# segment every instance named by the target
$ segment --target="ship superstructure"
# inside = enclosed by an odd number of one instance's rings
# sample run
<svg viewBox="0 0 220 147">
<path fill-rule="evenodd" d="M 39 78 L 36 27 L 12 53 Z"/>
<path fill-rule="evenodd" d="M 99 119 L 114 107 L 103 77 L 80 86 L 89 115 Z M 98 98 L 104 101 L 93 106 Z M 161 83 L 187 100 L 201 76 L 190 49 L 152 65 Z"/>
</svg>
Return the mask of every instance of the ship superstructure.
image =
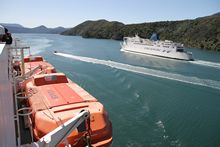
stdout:
<svg viewBox="0 0 220 147">
<path fill-rule="evenodd" d="M 157 35 L 155 34 L 152 35 L 151 39 L 146 39 L 139 37 L 136 33 L 135 37 L 125 37 L 123 38 L 123 42 L 121 45 L 121 51 L 129 52 L 134 53 L 146 55 L 158 56 L 159 57 L 169 58 L 183 60 L 193 60 L 192 53 L 185 51 L 184 48 L 183 44 L 172 42 L 174 41 L 167 40 L 163 41 L 161 40 L 157 40 L 159 39 Z"/>
</svg>

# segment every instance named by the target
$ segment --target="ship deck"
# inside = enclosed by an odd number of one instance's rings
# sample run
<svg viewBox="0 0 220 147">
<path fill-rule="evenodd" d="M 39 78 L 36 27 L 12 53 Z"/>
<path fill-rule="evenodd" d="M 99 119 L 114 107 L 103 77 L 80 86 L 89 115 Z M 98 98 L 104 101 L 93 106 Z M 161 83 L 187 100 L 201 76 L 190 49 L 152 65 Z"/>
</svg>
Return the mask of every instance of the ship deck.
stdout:
<svg viewBox="0 0 220 147">
<path fill-rule="evenodd" d="M 16 139 L 15 128 L 14 111 L 13 92 L 12 85 L 9 78 L 8 72 L 9 68 L 8 61 L 8 49 L 9 47 L 7 45 L 0 43 L 0 145 L 6 147 L 12 147 L 16 146 Z"/>
</svg>

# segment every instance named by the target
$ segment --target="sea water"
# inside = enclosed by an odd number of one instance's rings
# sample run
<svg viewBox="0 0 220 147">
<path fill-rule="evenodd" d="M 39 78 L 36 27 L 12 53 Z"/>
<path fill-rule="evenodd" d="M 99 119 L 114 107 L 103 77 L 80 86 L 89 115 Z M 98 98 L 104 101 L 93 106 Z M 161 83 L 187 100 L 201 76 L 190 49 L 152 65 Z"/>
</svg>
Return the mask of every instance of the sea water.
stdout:
<svg viewBox="0 0 220 147">
<path fill-rule="evenodd" d="M 86 39 L 75 36 L 65 36 L 54 34 L 14 34 L 14 37 L 19 38 L 23 44 L 30 46 L 32 54 L 43 56 L 48 62 L 54 65 L 59 72 L 63 72 L 72 80 L 77 83 L 100 101 L 106 108 L 113 125 L 113 140 L 112 147 L 129 147 L 164 146 L 193 147 L 197 146 L 201 147 L 220 146 L 220 53 L 195 49 L 186 49 L 194 54 L 195 61 L 183 61 L 145 56 L 126 53 L 120 51 L 120 42 L 112 40 Z M 54 51 L 59 52 L 54 55 Z"/>
</svg>

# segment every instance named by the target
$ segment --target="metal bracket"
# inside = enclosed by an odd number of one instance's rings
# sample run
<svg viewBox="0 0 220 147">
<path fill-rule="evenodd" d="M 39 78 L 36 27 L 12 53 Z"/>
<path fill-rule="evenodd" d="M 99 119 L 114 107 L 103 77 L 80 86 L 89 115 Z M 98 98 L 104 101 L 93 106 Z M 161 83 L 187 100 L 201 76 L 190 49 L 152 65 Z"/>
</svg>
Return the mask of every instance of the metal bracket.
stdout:
<svg viewBox="0 0 220 147">
<path fill-rule="evenodd" d="M 66 122 L 62 125 L 57 128 L 49 133 L 43 137 L 38 141 L 31 144 L 31 147 L 53 147 L 57 146 L 60 142 L 65 141 L 66 137 L 84 121 L 89 118 L 90 114 L 89 111 L 84 110 L 84 111 L 81 112 L 76 116 Z"/>
</svg>

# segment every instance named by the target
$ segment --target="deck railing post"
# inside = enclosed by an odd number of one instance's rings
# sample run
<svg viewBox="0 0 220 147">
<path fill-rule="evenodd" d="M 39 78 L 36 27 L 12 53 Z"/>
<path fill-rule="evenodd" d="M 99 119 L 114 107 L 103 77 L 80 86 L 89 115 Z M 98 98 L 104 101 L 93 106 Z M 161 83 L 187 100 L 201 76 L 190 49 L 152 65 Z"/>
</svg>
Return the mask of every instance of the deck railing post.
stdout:
<svg viewBox="0 0 220 147">
<path fill-rule="evenodd" d="M 21 64 L 22 72 L 21 70 L 22 77 L 25 73 L 24 60 L 24 52 L 23 48 L 19 51 L 21 51 Z"/>
</svg>

